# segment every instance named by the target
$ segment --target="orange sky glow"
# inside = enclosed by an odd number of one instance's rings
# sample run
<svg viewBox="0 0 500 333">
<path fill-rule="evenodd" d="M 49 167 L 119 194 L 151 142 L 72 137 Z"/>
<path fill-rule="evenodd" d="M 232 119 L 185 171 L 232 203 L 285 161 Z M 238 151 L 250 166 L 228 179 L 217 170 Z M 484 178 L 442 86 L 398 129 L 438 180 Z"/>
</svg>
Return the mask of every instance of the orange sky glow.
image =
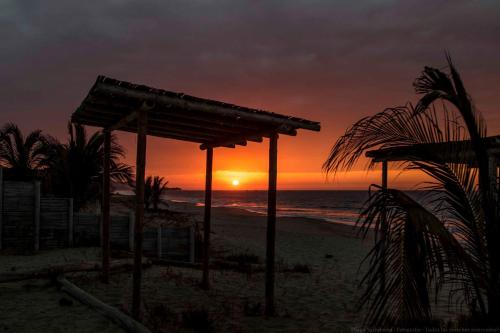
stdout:
<svg viewBox="0 0 500 333">
<path fill-rule="evenodd" d="M 308 119 L 321 122 L 321 132 L 299 130 L 296 137 L 280 136 L 278 144 L 278 189 L 367 189 L 370 183 L 380 183 L 380 169 L 366 173 L 364 159 L 349 173 L 339 175 L 335 181 L 327 181 L 321 167 L 335 141 L 357 120 L 384 110 L 418 100 L 412 84 L 425 66 L 445 68 L 444 50 L 449 51 L 477 107 L 487 121 L 489 135 L 500 135 L 500 65 L 500 45 L 498 41 L 500 5 L 498 1 L 428 1 L 424 7 L 420 1 L 223 1 L 215 3 L 210 1 L 104 1 L 98 6 L 86 1 L 75 2 L 52 1 L 27 5 L 20 1 L 6 2 L 1 9 L 2 60 L 0 64 L 0 125 L 13 121 L 25 132 L 40 129 L 63 142 L 67 141 L 67 123 L 99 75 L 191 95 Z M 146 174 L 164 176 L 169 182 L 169 186 L 187 189 L 204 189 L 205 153 L 198 144 L 148 137 Z M 218 148 L 214 150 L 214 189 L 267 189 L 268 140 L 235 149 Z M 415 171 L 398 177 L 399 171 L 391 170 L 389 185 L 411 189 L 426 178 Z M 118 139 L 127 152 L 124 162 L 135 166 L 135 135 L 117 132 Z M 231 185 L 236 178 L 240 185 Z"/>
</svg>

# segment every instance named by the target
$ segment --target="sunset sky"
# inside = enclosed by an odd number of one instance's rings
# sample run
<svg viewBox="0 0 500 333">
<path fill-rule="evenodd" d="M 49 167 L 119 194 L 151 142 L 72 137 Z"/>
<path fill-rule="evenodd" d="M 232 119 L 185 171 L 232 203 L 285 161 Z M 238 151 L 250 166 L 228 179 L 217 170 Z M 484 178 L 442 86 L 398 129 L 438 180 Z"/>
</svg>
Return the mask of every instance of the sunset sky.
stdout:
<svg viewBox="0 0 500 333">
<path fill-rule="evenodd" d="M 210 1 L 206 0 L 186 1 L 7 1 L 0 1 L 0 86 L 0 123 L 15 122 L 25 131 L 39 128 L 65 141 L 68 118 L 83 99 L 99 74 L 160 88 L 306 118 L 321 122 L 322 132 L 300 131 L 297 137 L 281 136 L 279 142 L 279 189 L 346 189 L 363 188 L 379 179 L 379 174 L 362 171 L 362 166 L 333 182 L 326 182 L 320 168 L 332 145 L 348 126 L 361 117 L 415 100 L 412 84 L 424 65 L 444 67 L 444 49 L 450 51 L 477 106 L 487 120 L 490 135 L 500 134 L 500 1 L 395 1 L 383 0 L 361 1 L 318 1 L 314 0 L 266 1 Z M 196 144 L 148 137 L 147 174 L 166 176 L 172 186 L 194 189 L 203 188 L 205 155 Z M 219 189 L 233 188 L 232 180 L 239 179 L 239 189 L 260 189 L 266 187 L 268 145 L 267 141 L 233 149 L 217 148 L 214 153 L 214 188 Z M 135 164 L 135 135 L 119 133 L 119 139 L 128 151 L 126 162 Z M 421 178 L 415 174 L 398 179 L 398 186 L 409 187 Z"/>
</svg>

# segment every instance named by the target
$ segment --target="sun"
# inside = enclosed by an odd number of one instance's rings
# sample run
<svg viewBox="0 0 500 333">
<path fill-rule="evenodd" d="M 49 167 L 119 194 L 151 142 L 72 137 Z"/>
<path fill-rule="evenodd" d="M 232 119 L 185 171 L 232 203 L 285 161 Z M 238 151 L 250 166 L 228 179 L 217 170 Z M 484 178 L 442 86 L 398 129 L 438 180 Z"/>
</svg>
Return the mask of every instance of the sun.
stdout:
<svg viewBox="0 0 500 333">
<path fill-rule="evenodd" d="M 233 179 L 232 182 L 231 182 L 234 187 L 238 186 L 240 183 L 241 182 L 237 179 Z"/>
</svg>

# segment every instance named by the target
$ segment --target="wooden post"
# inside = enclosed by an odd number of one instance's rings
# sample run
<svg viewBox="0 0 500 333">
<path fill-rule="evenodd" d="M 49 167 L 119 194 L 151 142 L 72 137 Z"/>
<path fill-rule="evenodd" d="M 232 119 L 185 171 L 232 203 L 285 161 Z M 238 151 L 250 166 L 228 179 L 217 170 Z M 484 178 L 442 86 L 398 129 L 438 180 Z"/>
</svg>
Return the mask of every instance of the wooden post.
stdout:
<svg viewBox="0 0 500 333">
<path fill-rule="evenodd" d="M 145 172 L 146 160 L 147 128 L 147 114 L 145 110 L 140 110 L 138 115 L 137 124 L 137 146 L 136 169 L 136 210 L 134 234 L 134 241 L 135 245 L 134 250 L 133 290 L 132 305 L 132 314 L 135 319 L 140 319 L 141 293 L 142 262 L 143 242 L 144 205 Z"/>
<path fill-rule="evenodd" d="M 211 214 L 212 188 L 212 177 L 213 155 L 213 148 L 209 147 L 211 148 L 207 148 L 206 157 L 206 174 L 205 195 L 204 218 L 204 231 L 203 254 L 203 269 L 202 288 L 207 290 L 210 288 L 209 277 L 210 234 Z"/>
<path fill-rule="evenodd" d="M 382 165 L 382 183 L 381 185 L 384 190 L 387 190 L 388 184 L 388 162 L 387 160 L 383 160 Z"/>
<path fill-rule="evenodd" d="M 266 316 L 270 316 L 274 315 L 274 292 L 275 246 L 276 212 L 277 177 L 277 150 L 278 134 L 274 133 L 270 136 L 269 157 L 269 168 L 268 199 L 267 222 L 267 233 L 266 256 L 266 265 L 265 306 L 265 312 Z"/>
<path fill-rule="evenodd" d="M 2 233 L 3 229 L 3 168 L 0 167 L 0 250 L 2 250 L 2 241 L 3 237 Z"/>
<path fill-rule="evenodd" d="M 134 250 L 134 239 L 135 221 L 135 213 L 134 211 L 130 211 L 129 214 L 129 250 L 132 251 Z"/>
<path fill-rule="evenodd" d="M 73 198 L 69 198 L 68 201 L 68 246 L 70 247 L 74 246 L 74 221 L 73 202 Z"/>
<path fill-rule="evenodd" d="M 101 211 L 102 245 L 102 282 L 109 283 L 110 252 L 110 161 L 111 139 L 111 131 L 103 131 L 104 141 L 103 171 L 102 182 L 102 200 Z"/>
<path fill-rule="evenodd" d="M 40 247 L 40 181 L 35 181 L 34 184 L 34 229 L 35 227 L 34 234 L 34 249 L 35 251 L 39 251 Z"/>
</svg>

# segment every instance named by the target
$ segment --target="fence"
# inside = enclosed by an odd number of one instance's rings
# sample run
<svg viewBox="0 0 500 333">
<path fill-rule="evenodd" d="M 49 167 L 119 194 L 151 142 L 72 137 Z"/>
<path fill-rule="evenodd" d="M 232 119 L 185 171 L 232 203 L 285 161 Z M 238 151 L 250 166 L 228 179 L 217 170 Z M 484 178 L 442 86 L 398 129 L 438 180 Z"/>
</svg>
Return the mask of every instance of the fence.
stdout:
<svg viewBox="0 0 500 333">
<path fill-rule="evenodd" d="M 73 200 L 68 198 L 44 197 L 40 195 L 40 182 L 3 181 L 1 167 L 0 169 L 0 249 L 14 249 L 22 252 L 76 246 L 99 246 L 101 242 L 101 219 L 99 214 L 73 212 Z M 153 227 L 145 226 L 144 231 L 144 255 L 157 257 L 170 260 L 194 262 L 194 230 L 192 226 L 178 227 L 167 227 L 163 226 Z M 132 250 L 134 242 L 134 213 L 126 215 L 112 215 L 110 234 L 111 246 L 115 249 Z"/>
</svg>

